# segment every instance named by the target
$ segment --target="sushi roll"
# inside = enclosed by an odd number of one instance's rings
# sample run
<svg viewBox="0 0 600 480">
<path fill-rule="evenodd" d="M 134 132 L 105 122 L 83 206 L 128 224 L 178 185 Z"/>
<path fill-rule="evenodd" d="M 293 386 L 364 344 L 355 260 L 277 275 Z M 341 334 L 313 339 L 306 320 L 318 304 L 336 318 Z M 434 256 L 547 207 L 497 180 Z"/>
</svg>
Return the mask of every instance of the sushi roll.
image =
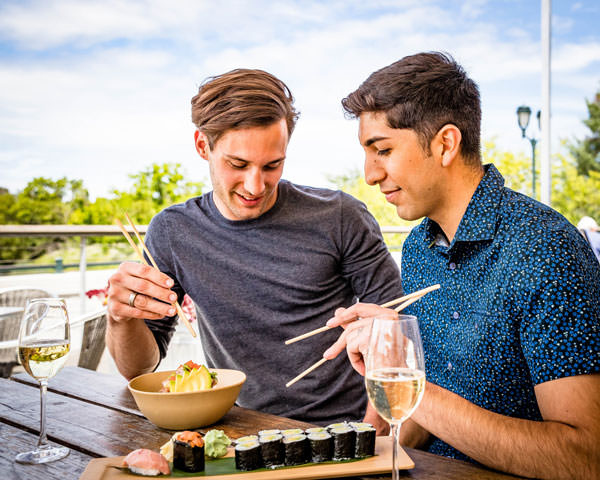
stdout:
<svg viewBox="0 0 600 480">
<path fill-rule="evenodd" d="M 249 435 L 241 437 L 234 441 L 236 443 L 234 444 L 244 443 L 248 441 L 258 441 L 259 437 L 256 435 Z"/>
<path fill-rule="evenodd" d="M 355 452 L 355 458 L 363 458 L 369 456 L 373 456 L 375 452 L 376 430 L 371 426 L 358 426 L 354 428 L 356 433 Z"/>
<path fill-rule="evenodd" d="M 238 441 L 235 447 L 235 461 L 236 469 L 246 471 L 254 470 L 263 467 L 263 463 L 261 453 L 261 446 L 257 439 L 252 439 L 242 442 Z"/>
<path fill-rule="evenodd" d="M 173 441 L 173 468 L 187 472 L 199 472 L 204 471 L 205 465 L 205 461 L 204 442 L 201 434 L 193 431 L 184 431 L 177 435 Z"/>
<path fill-rule="evenodd" d="M 332 460 L 333 454 L 333 438 L 324 428 L 323 431 L 313 432 L 308 434 L 308 438 L 310 453 L 310 460 L 315 463 L 318 463 Z"/>
<path fill-rule="evenodd" d="M 263 435 L 259 437 L 259 441 L 261 448 L 261 453 L 264 466 L 268 468 L 275 468 L 284 465 L 285 456 L 284 453 L 283 436 L 280 434 L 273 434 L 269 435 Z"/>
<path fill-rule="evenodd" d="M 331 424 L 326 427 L 327 430 L 330 431 L 333 429 L 343 427 L 347 427 L 349 423 L 345 422 L 341 422 L 337 423 Z"/>
<path fill-rule="evenodd" d="M 123 460 L 123 465 L 128 468 L 133 473 L 148 476 L 156 476 L 161 474 L 168 475 L 171 473 L 168 462 L 160 453 L 147 449 L 138 449 L 129 453 Z"/>
<path fill-rule="evenodd" d="M 313 433 L 327 432 L 327 429 L 324 427 L 312 427 L 314 428 L 309 428 L 305 430 L 305 433 L 307 436 Z"/>
<path fill-rule="evenodd" d="M 349 422 L 349 426 L 356 430 L 360 428 L 368 427 L 373 428 L 373 425 L 369 423 L 365 422 Z"/>
<path fill-rule="evenodd" d="M 285 466 L 300 465 L 308 462 L 309 458 L 309 452 L 308 439 L 304 434 L 300 433 L 301 434 L 289 435 L 284 437 L 283 442 L 285 454 Z"/>
<path fill-rule="evenodd" d="M 281 432 L 281 430 L 277 429 L 272 429 L 268 430 L 262 430 L 258 432 L 258 437 L 273 435 L 282 433 Z"/>
<path fill-rule="evenodd" d="M 293 428 L 295 429 L 290 429 L 282 430 L 281 433 L 283 436 L 284 437 L 292 435 L 303 434 L 304 432 L 303 430 L 298 428 Z"/>
<path fill-rule="evenodd" d="M 347 426 L 333 428 L 329 431 L 334 440 L 333 460 L 344 460 L 354 458 L 355 452 L 355 447 L 356 433 L 350 426 L 346 425 Z"/>
</svg>

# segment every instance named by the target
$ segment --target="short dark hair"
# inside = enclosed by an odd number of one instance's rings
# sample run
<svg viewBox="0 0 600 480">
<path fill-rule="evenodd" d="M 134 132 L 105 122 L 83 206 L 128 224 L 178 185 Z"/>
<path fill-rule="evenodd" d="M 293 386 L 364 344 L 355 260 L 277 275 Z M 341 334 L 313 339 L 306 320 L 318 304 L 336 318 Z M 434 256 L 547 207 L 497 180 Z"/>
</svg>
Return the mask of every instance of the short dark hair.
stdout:
<svg viewBox="0 0 600 480">
<path fill-rule="evenodd" d="M 424 149 L 429 152 L 431 142 L 441 127 L 449 123 L 455 125 L 461 132 L 462 138 L 460 151 L 468 164 L 481 165 L 480 140 L 481 108 L 479 90 L 475 82 L 469 78 L 463 68 L 448 54 L 437 52 L 428 52 L 405 57 L 398 61 L 373 73 L 357 89 L 342 100 L 342 105 L 348 117 L 357 119 L 363 112 L 384 112 L 390 128 L 408 128 L 416 132 Z"/>
<path fill-rule="evenodd" d="M 191 99 L 192 109 L 192 120 L 196 127 L 207 136 L 211 148 L 226 131 L 245 128 L 269 126 L 285 118 L 289 136 L 292 134 L 299 114 L 294 108 L 293 104 L 294 100 L 289 88 L 280 80 L 273 75 L 264 71 L 255 69 L 236 69 L 223 74 L 207 78 L 201 85 L 197 94 Z"/>
</svg>

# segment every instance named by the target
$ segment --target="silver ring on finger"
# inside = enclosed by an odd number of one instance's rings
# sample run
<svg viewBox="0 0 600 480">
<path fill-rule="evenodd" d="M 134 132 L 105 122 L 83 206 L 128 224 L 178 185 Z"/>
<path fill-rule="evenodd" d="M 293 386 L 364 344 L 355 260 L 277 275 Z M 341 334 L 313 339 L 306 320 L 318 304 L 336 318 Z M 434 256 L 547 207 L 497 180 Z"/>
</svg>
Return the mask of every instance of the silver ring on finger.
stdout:
<svg viewBox="0 0 600 480">
<path fill-rule="evenodd" d="M 138 292 L 131 292 L 129 297 L 128 304 L 130 307 L 135 308 L 134 302 L 138 294 Z"/>
</svg>

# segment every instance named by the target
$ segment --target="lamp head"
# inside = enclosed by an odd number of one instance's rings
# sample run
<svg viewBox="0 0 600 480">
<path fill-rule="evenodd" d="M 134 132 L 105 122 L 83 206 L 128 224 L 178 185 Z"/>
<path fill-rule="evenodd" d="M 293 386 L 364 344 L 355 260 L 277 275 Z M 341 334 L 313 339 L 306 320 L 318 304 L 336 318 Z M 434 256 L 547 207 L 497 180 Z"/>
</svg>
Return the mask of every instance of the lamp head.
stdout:
<svg viewBox="0 0 600 480">
<path fill-rule="evenodd" d="M 525 131 L 529 123 L 531 114 L 531 109 L 527 106 L 522 106 L 518 107 L 517 111 L 518 123 L 522 131 L 522 136 L 525 137 Z"/>
</svg>

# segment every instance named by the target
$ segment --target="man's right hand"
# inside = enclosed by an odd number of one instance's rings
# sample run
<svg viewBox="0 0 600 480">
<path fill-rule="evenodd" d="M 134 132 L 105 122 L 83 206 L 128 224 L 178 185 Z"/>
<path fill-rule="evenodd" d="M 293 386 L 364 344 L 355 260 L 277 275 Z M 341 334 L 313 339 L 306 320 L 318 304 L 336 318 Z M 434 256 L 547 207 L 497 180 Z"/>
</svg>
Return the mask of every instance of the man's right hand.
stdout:
<svg viewBox="0 0 600 480">
<path fill-rule="evenodd" d="M 134 262 L 123 262 L 109 280 L 109 285 L 107 307 L 109 316 L 113 321 L 118 322 L 134 318 L 154 320 L 169 316 L 173 316 L 177 313 L 174 305 L 177 299 L 177 294 L 170 289 L 174 284 L 174 280 L 152 267 Z M 133 307 L 129 305 L 133 293 L 137 293 L 133 302 Z"/>
</svg>

